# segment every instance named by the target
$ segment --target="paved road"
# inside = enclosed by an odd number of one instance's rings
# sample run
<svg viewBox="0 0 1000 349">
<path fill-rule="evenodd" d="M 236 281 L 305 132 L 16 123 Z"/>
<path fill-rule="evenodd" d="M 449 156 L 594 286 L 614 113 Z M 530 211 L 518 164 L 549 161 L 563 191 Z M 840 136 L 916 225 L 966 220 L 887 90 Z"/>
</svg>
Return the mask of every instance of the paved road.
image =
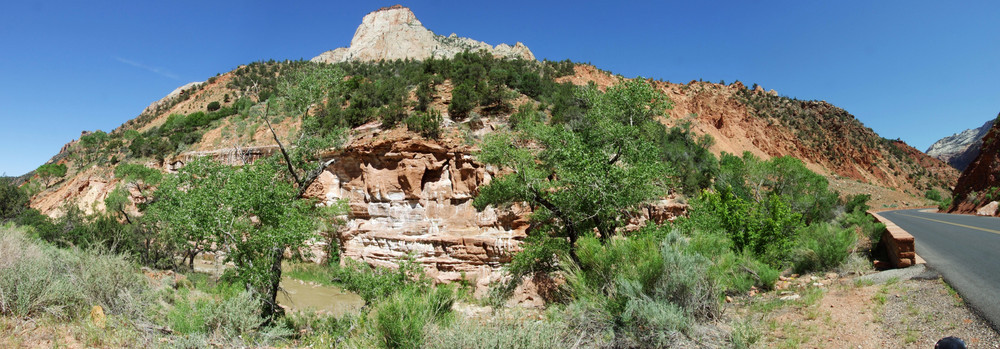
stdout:
<svg viewBox="0 0 1000 349">
<path fill-rule="evenodd" d="M 915 237 L 916 251 L 929 265 L 941 273 L 947 282 L 957 290 L 961 296 L 993 324 L 994 329 L 1000 328 L 1000 218 L 981 217 L 924 212 L 920 210 L 898 210 L 879 213 Z"/>
</svg>

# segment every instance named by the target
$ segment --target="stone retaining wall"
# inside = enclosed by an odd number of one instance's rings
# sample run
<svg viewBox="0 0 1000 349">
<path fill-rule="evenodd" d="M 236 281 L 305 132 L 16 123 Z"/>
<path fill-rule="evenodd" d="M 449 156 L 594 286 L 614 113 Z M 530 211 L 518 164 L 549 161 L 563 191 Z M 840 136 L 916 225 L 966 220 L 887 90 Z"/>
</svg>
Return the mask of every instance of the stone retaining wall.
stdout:
<svg viewBox="0 0 1000 349">
<path fill-rule="evenodd" d="M 889 220 L 886 219 L 876 212 L 870 211 L 868 213 L 877 220 L 885 225 L 886 229 L 883 233 L 881 239 L 886 249 L 889 260 L 893 267 L 900 268 L 908 267 L 916 263 L 915 244 L 913 236 Z"/>
</svg>

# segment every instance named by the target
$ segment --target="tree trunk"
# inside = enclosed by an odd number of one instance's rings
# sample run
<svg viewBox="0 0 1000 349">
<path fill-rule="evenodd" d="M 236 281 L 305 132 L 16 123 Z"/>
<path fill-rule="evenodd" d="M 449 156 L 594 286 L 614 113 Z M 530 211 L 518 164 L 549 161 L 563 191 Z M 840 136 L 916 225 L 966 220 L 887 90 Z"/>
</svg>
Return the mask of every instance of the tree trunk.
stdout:
<svg viewBox="0 0 1000 349">
<path fill-rule="evenodd" d="M 276 299 L 279 288 L 282 273 L 281 268 L 281 263 L 283 259 L 283 249 L 278 246 L 272 247 L 272 256 L 273 262 L 270 272 L 270 282 L 264 302 L 262 315 L 269 324 L 275 316 L 281 312 L 280 307 L 276 304 Z"/>
</svg>

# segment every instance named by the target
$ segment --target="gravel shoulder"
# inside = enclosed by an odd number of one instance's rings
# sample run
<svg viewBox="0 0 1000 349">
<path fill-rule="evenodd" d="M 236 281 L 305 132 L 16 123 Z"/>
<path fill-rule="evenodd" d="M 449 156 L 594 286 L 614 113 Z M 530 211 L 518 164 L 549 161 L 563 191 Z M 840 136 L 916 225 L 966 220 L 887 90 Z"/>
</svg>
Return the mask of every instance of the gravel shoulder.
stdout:
<svg viewBox="0 0 1000 349">
<path fill-rule="evenodd" d="M 946 284 L 935 271 L 920 265 L 919 268 L 868 274 L 864 276 L 828 274 L 824 276 L 805 276 L 779 281 L 778 289 L 733 303 L 739 317 L 756 325 L 760 338 L 753 346 L 760 348 L 932 348 L 939 339 L 949 336 L 961 337 L 970 348 L 1000 348 L 1000 334 L 970 308 L 951 287 Z"/>
</svg>

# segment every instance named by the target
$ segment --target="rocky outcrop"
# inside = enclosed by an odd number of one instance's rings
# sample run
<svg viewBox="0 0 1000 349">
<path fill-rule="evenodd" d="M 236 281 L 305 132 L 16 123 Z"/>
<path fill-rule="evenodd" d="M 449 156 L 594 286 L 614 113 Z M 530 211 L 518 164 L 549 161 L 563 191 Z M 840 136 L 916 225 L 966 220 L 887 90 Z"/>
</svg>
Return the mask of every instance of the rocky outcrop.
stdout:
<svg viewBox="0 0 1000 349">
<path fill-rule="evenodd" d="M 512 46 L 503 43 L 495 47 L 485 43 L 453 34 L 447 37 L 435 34 L 423 26 L 410 9 L 399 5 L 395 5 L 372 12 L 366 15 L 357 29 L 349 47 L 327 51 L 313 58 L 312 62 L 336 63 L 348 61 L 371 61 L 409 59 L 421 60 L 433 57 L 442 58 L 449 58 L 466 50 L 474 52 L 484 50 L 495 56 L 509 58 L 535 59 L 530 50 L 520 42 Z"/>
<path fill-rule="evenodd" d="M 976 158 L 960 176 L 953 192 L 953 201 L 949 211 L 955 213 L 980 214 L 996 216 L 1000 214 L 997 210 L 994 201 L 1000 199 L 1000 122 L 996 122 L 983 139 L 979 154 Z"/>
<path fill-rule="evenodd" d="M 323 205 L 333 205 L 342 200 L 347 202 L 349 211 L 341 230 L 329 233 L 339 240 L 342 256 L 379 266 L 395 267 L 404 258 L 411 256 L 422 265 L 429 276 L 440 282 L 455 281 L 464 278 L 481 289 L 502 275 L 495 272 L 518 252 L 529 227 L 528 216 L 530 208 L 517 205 L 507 209 L 487 208 L 480 212 L 471 205 L 480 187 L 489 183 L 501 170 L 477 162 L 472 155 L 474 148 L 457 140 L 426 140 L 398 128 L 362 137 L 341 150 L 322 155 L 330 164 L 307 189 L 305 196 L 316 199 Z M 687 206 L 671 198 L 647 204 L 625 229 L 634 231 L 649 221 L 661 223 L 685 214 Z M 313 254 L 322 253 L 322 246 L 311 249 Z"/>
<path fill-rule="evenodd" d="M 346 200 L 350 212 L 341 230 L 335 233 L 340 243 L 342 255 L 374 265 L 395 267 L 401 259 L 411 255 L 424 266 L 429 275 L 439 281 L 453 281 L 463 277 L 484 282 L 517 251 L 528 227 L 527 209 L 516 207 L 509 210 L 487 209 L 479 213 L 471 204 L 480 186 L 487 184 L 496 174 L 496 170 L 474 161 L 468 146 L 449 145 L 436 141 L 419 139 L 401 132 L 395 136 L 379 137 L 354 142 L 343 150 L 326 155 L 332 162 L 307 190 L 306 195 L 331 205 L 340 200 Z"/>
<path fill-rule="evenodd" d="M 926 152 L 930 156 L 946 162 L 960 171 L 964 171 L 973 160 L 978 156 L 982 143 L 983 139 L 994 124 L 994 120 L 989 120 L 981 127 L 964 131 L 941 139 L 930 146 Z"/>
</svg>

